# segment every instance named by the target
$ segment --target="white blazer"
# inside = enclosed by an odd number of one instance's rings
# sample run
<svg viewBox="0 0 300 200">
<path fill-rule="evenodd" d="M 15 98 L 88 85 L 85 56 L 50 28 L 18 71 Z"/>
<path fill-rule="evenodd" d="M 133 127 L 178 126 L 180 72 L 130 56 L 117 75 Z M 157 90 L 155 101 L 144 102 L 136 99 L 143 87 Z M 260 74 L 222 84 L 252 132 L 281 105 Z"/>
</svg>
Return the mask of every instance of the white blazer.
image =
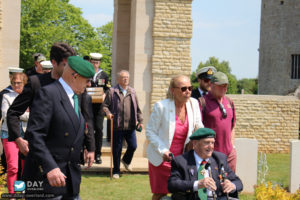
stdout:
<svg viewBox="0 0 300 200">
<path fill-rule="evenodd" d="M 2 125 L 1 130 L 8 131 L 7 125 L 7 121 L 6 116 L 7 116 L 7 112 L 9 108 L 12 104 L 14 100 L 19 94 L 13 91 L 12 92 L 4 94 L 3 97 L 1 109 L 2 113 L 3 124 Z M 28 118 L 29 118 L 29 112 L 25 112 L 24 114 L 20 116 L 20 120 L 22 123 L 22 128 L 24 132 L 26 131 Z"/>
<path fill-rule="evenodd" d="M 159 166 L 163 161 L 163 156 L 164 152 L 169 151 L 170 146 L 171 146 L 175 130 L 175 122 L 176 118 L 175 105 L 174 100 L 166 99 L 155 103 L 155 104 L 149 121 L 146 128 L 146 136 L 149 142 L 147 149 L 147 156 L 150 162 L 155 166 Z M 186 145 L 189 141 L 189 137 L 194 129 L 195 126 L 197 125 L 199 128 L 204 127 L 202 123 L 199 105 L 198 101 L 194 98 L 190 98 L 190 100 L 186 104 L 189 125 L 187 137 L 185 143 Z"/>
</svg>

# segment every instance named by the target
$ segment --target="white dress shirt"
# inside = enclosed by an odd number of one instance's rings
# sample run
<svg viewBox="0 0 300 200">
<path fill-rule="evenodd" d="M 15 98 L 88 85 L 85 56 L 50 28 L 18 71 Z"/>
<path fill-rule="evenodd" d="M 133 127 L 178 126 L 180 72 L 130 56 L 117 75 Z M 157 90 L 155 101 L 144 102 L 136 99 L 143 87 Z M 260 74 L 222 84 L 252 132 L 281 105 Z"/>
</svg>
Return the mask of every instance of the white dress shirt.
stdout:
<svg viewBox="0 0 300 200">
<path fill-rule="evenodd" d="M 74 93 L 71 87 L 61 78 L 59 78 L 59 82 L 60 82 L 63 88 L 67 94 L 67 96 L 68 96 L 72 106 L 73 106 L 74 109 L 74 101 L 73 97 Z"/>
</svg>

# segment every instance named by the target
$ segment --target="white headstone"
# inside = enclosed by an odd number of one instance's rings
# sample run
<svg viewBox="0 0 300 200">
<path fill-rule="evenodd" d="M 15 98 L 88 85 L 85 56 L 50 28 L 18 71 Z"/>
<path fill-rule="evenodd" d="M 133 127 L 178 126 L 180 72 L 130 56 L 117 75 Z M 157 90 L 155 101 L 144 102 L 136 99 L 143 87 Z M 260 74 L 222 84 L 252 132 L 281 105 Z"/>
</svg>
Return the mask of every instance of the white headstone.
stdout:
<svg viewBox="0 0 300 200">
<path fill-rule="evenodd" d="M 300 156 L 299 158 L 300 152 L 300 141 L 298 140 L 294 140 L 290 142 L 290 191 L 291 193 L 295 193 L 300 187 Z"/>
<path fill-rule="evenodd" d="M 258 143 L 256 139 L 241 138 L 237 138 L 235 139 L 235 143 L 237 154 L 237 160 L 236 173 L 240 178 L 242 181 L 244 187 L 243 192 L 249 193 L 253 193 L 255 191 L 253 186 L 257 184 L 257 163 L 258 147 Z"/>
</svg>

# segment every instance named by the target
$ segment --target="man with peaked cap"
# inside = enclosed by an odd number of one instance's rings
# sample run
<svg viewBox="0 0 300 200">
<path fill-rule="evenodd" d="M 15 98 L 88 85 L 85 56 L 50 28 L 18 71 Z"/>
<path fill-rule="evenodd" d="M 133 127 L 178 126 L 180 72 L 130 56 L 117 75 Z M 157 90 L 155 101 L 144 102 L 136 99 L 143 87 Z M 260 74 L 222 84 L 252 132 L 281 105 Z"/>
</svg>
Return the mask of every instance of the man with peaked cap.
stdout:
<svg viewBox="0 0 300 200">
<path fill-rule="evenodd" d="M 43 74 L 44 73 L 42 69 L 41 62 L 46 60 L 45 56 L 43 54 L 39 53 L 35 53 L 33 56 L 34 60 L 34 65 L 36 65 L 32 68 L 26 71 L 26 75 L 29 76 L 40 74 Z"/>
<path fill-rule="evenodd" d="M 243 187 L 242 182 L 228 166 L 225 155 L 219 152 L 214 151 L 215 133 L 212 129 L 206 128 L 199 128 L 190 136 L 193 146 L 193 150 L 192 150 L 174 158 L 171 162 L 171 174 L 168 181 L 168 189 L 172 194 L 173 192 L 172 199 L 177 200 L 202 200 L 213 199 L 213 195 L 219 200 L 227 199 L 227 195 L 234 198 L 238 198 L 238 192 L 242 191 Z"/>
<path fill-rule="evenodd" d="M 52 68 L 53 70 L 53 66 L 51 62 L 52 61 L 42 61 L 41 64 L 43 73 L 47 73 L 51 72 Z"/>
<path fill-rule="evenodd" d="M 101 156 L 101 152 L 103 136 L 103 128 L 104 114 L 101 110 L 101 103 L 93 103 L 94 124 L 95 134 L 95 161 L 97 164 L 101 164 L 102 162 Z M 90 61 L 93 65 L 96 73 L 95 74 L 92 80 L 91 86 L 94 87 L 102 87 L 104 92 L 105 93 L 109 88 L 108 85 L 109 78 L 107 74 L 100 68 L 100 64 L 102 56 L 102 54 L 98 53 L 90 53 Z M 103 99 L 105 98 L 105 94 L 104 94 L 104 98 Z"/>
<path fill-rule="evenodd" d="M 234 144 L 235 138 L 235 128 L 234 130 L 236 120 L 234 103 L 230 98 L 226 96 L 227 89 L 229 83 L 227 75 L 222 72 L 216 72 L 213 76 L 211 80 L 211 90 L 208 94 L 203 97 L 199 98 L 200 107 L 202 114 L 202 120 L 205 127 L 213 129 L 216 133 L 215 144 L 215 150 L 224 153 L 227 157 L 227 161 L 232 171 L 236 172 L 236 153 Z"/>
<path fill-rule="evenodd" d="M 197 80 L 199 84 L 199 87 L 193 90 L 191 96 L 192 97 L 198 99 L 198 98 L 203 96 L 207 94 L 210 89 L 210 81 L 213 75 L 217 70 L 212 66 L 207 66 L 209 67 L 204 67 L 199 70 L 196 74 Z"/>
<path fill-rule="evenodd" d="M 90 86 L 90 82 L 95 73 L 92 64 L 78 56 L 70 56 L 63 72 L 62 77 L 53 83 L 40 89 L 34 99 L 30 116 L 28 123 L 27 133 L 30 150 L 26 159 L 23 175 L 23 179 L 26 183 L 30 182 L 39 181 L 43 183 L 40 185 L 41 191 L 32 190 L 35 186 L 31 187 L 26 184 L 26 194 L 36 193 L 49 194 L 54 194 L 50 199 L 70 199 L 75 200 L 80 199 L 79 192 L 81 179 L 80 158 L 80 153 L 82 149 L 84 138 L 85 121 L 78 103 L 78 95 L 82 94 L 87 86 Z M 93 159 L 88 160 L 88 166 L 91 166 Z"/>
</svg>

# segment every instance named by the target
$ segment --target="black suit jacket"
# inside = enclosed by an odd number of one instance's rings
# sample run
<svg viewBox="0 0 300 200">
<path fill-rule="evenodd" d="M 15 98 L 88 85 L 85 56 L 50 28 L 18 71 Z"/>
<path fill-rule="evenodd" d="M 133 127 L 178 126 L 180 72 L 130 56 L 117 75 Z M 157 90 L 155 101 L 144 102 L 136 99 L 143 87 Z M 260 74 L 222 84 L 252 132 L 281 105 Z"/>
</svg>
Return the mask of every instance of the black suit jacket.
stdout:
<svg viewBox="0 0 300 200">
<path fill-rule="evenodd" d="M 36 67 L 34 66 L 35 67 L 31 68 L 26 71 L 26 74 L 28 77 L 31 76 L 40 74 L 36 72 Z"/>
<path fill-rule="evenodd" d="M 171 164 L 171 174 L 168 181 L 168 189 L 173 195 L 174 199 L 180 199 L 199 200 L 198 193 L 193 191 L 193 186 L 194 182 L 198 179 L 197 169 L 193 149 L 185 154 L 175 157 Z M 241 181 L 228 166 L 227 161 L 225 154 L 218 152 L 214 151 L 212 157 L 210 158 L 212 173 L 212 177 L 216 183 L 217 188 L 216 193 L 219 198 L 226 197 L 222 190 L 219 177 L 220 171 L 220 166 L 222 162 L 225 170 L 227 173 L 227 178 L 236 185 L 236 191 L 229 195 L 233 197 L 237 197 L 239 192 L 244 188 Z"/>
<path fill-rule="evenodd" d="M 15 141 L 16 138 L 21 137 L 19 126 L 19 121 L 20 121 L 19 117 L 25 112 L 28 107 L 30 107 L 30 111 L 32 111 L 31 105 L 36 94 L 39 89 L 54 82 L 56 80 L 51 77 L 51 72 L 47 73 L 29 77 L 28 82 L 25 86 L 21 94 L 16 97 L 16 98 L 8 110 L 7 115 L 7 123 L 9 135 L 9 141 Z M 92 109 L 91 98 L 86 92 L 79 96 L 79 105 L 81 106 L 82 112 L 87 123 L 88 127 L 88 132 L 85 136 L 85 143 L 87 150 L 91 152 L 95 150 L 93 118 L 93 114 L 90 114 Z M 27 138 L 27 134 L 25 132 L 25 138 Z"/>
<path fill-rule="evenodd" d="M 202 97 L 201 93 L 199 91 L 197 87 L 196 89 L 192 90 L 192 92 L 191 97 L 192 97 L 198 100 L 201 96 Z"/>
<path fill-rule="evenodd" d="M 30 150 L 28 155 L 26 158 L 23 174 L 23 179 L 26 181 L 43 181 L 43 189 L 42 193 L 63 194 L 75 195 L 79 193 L 80 183 L 81 182 L 80 155 L 84 139 L 84 135 L 85 121 L 81 113 L 81 109 L 79 108 L 80 117 L 78 118 L 72 105 L 65 91 L 60 83 L 57 81 L 52 84 L 45 86 L 38 92 L 33 101 L 31 115 L 28 123 L 27 136 Z M 51 187 L 49 184 L 46 176 L 48 172 L 57 167 L 66 175 L 66 187 Z M 39 191 L 30 191 L 30 188 L 26 188 L 27 193 L 39 193 Z"/>
</svg>

